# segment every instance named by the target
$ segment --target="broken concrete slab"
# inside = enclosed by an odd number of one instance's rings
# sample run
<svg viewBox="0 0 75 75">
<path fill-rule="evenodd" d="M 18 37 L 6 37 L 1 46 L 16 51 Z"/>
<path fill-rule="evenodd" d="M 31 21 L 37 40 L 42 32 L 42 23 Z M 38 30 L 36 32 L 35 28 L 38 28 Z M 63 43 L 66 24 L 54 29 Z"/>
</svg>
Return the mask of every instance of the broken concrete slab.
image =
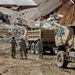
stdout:
<svg viewBox="0 0 75 75">
<path fill-rule="evenodd" d="M 7 15 L 10 22 L 10 24 L 14 24 L 14 22 L 18 19 L 16 18 L 20 18 L 23 22 L 23 24 L 26 24 L 27 22 L 24 17 L 20 15 L 17 11 L 14 11 L 10 9 L 2 7 L 0 7 L 0 14 L 4 16 L 6 16 Z"/>
<path fill-rule="evenodd" d="M 38 5 L 48 0 L 32 0 Z"/>
<path fill-rule="evenodd" d="M 19 12 L 25 17 L 25 18 L 27 21 L 31 20 L 35 20 L 36 19 L 40 16 L 46 16 L 47 15 L 59 7 L 61 4 L 59 0 L 43 0 L 39 1 L 35 1 L 40 3 L 37 7 L 28 9 L 25 9 Z M 33 11 L 34 11 L 34 12 L 33 13 Z"/>
<path fill-rule="evenodd" d="M 46 1 L 39 5 L 38 8 L 41 13 L 41 16 L 45 16 L 53 11 L 58 8 L 61 4 L 59 0 L 46 0 Z"/>
<path fill-rule="evenodd" d="M 19 12 L 23 17 L 24 15 L 24 17 L 27 21 L 32 20 L 36 20 L 34 19 L 38 18 L 41 13 L 38 8 L 29 8 L 31 9 L 26 9 Z"/>
</svg>

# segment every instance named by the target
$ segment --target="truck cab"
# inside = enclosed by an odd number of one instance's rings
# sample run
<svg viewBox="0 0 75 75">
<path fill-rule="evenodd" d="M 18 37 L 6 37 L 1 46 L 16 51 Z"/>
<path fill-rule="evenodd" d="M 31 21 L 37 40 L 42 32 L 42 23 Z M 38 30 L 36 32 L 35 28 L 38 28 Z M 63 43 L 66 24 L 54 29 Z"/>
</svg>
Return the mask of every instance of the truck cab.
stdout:
<svg viewBox="0 0 75 75">
<path fill-rule="evenodd" d="M 75 59 L 75 26 L 72 25 L 66 26 L 59 25 L 59 28 L 57 33 L 55 37 L 55 43 L 57 47 L 57 54 L 56 59 L 56 63 L 58 67 L 66 67 L 67 66 L 69 61 L 70 61 L 71 57 L 73 59 Z"/>
</svg>

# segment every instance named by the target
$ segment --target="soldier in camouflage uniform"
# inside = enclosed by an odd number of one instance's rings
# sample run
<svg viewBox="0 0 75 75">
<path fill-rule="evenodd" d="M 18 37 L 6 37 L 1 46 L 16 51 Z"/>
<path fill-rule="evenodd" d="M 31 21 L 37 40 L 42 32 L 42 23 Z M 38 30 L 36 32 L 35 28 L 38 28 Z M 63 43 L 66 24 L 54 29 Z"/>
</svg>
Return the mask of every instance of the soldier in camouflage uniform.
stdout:
<svg viewBox="0 0 75 75">
<path fill-rule="evenodd" d="M 39 58 L 43 58 L 43 43 L 41 39 L 38 39 L 37 45 L 39 50 Z"/>
<path fill-rule="evenodd" d="M 26 41 L 22 38 L 20 42 L 19 41 L 20 49 L 21 57 L 23 60 L 23 53 L 26 59 L 27 59 L 27 54 L 26 49 L 27 51 Z"/>
<path fill-rule="evenodd" d="M 10 42 L 12 47 L 11 50 L 11 57 L 13 58 L 17 58 L 15 56 L 17 43 L 16 44 L 15 37 L 12 37 L 12 40 Z"/>
</svg>

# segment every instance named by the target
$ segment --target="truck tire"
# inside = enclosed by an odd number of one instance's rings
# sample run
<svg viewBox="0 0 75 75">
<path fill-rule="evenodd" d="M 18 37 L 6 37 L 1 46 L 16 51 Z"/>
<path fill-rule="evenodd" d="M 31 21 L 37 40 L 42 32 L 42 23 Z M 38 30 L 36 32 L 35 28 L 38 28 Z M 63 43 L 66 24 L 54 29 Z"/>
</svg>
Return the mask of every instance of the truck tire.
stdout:
<svg viewBox="0 0 75 75">
<path fill-rule="evenodd" d="M 35 54 L 39 54 L 39 49 L 37 45 L 35 45 Z"/>
<path fill-rule="evenodd" d="M 66 55 L 64 51 L 59 51 L 57 54 L 56 58 L 56 62 L 57 66 L 61 68 L 65 68 L 67 66 L 68 62 L 65 58 L 65 54 Z"/>
<path fill-rule="evenodd" d="M 35 52 L 35 43 L 32 43 L 31 46 L 31 53 L 34 54 Z"/>
</svg>

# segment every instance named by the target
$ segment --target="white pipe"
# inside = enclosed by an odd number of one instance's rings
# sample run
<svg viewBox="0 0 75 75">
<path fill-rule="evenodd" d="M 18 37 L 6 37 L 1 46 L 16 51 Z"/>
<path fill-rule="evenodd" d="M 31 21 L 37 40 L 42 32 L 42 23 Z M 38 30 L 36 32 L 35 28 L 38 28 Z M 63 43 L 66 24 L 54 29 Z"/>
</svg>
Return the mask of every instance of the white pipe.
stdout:
<svg viewBox="0 0 75 75">
<path fill-rule="evenodd" d="M 74 1 L 73 0 L 69 0 L 73 3 L 74 5 Z"/>
</svg>

